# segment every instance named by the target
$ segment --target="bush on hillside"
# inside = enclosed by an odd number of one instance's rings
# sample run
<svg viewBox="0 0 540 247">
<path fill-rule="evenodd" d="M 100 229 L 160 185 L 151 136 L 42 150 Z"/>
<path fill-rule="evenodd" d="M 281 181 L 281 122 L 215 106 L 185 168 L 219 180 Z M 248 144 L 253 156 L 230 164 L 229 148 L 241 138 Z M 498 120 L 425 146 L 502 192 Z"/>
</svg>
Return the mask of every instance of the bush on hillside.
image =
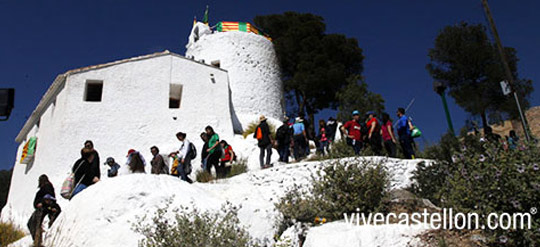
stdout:
<svg viewBox="0 0 540 247">
<path fill-rule="evenodd" d="M 0 222 L 0 247 L 4 247 L 24 237 L 25 233 L 20 229 L 10 222 Z"/>
<path fill-rule="evenodd" d="M 146 216 L 137 219 L 137 223 L 133 224 L 133 230 L 138 233 L 142 234 L 144 238 L 138 242 L 140 247 L 158 247 L 181 246 L 201 246 L 224 247 L 244 247 L 257 246 L 245 228 L 241 227 L 237 214 L 239 209 L 228 203 L 222 206 L 221 210 L 218 212 L 201 211 L 192 204 L 192 208 L 182 206 L 178 208 L 171 208 L 172 200 L 168 200 L 164 206 L 157 209 L 151 218 L 151 222 L 146 221 Z"/>
<path fill-rule="evenodd" d="M 229 174 L 227 174 L 227 178 L 228 178 L 245 173 L 248 171 L 247 160 L 248 159 L 241 159 L 238 161 L 233 163 L 231 167 L 231 170 Z"/>
<path fill-rule="evenodd" d="M 418 194 L 424 197 L 437 199 L 440 206 L 464 213 L 474 212 L 483 217 L 493 213 L 528 213 L 531 208 L 537 207 L 540 200 L 540 152 L 537 147 L 531 145 L 521 150 L 505 150 L 501 144 L 487 142 L 471 136 L 462 140 L 460 150 L 444 150 L 452 153 L 450 160 L 440 161 L 429 168 L 421 165 L 414 175 L 416 186 L 413 190 Z M 532 215 L 532 229 L 516 230 L 484 230 L 492 245 L 504 244 L 511 246 L 529 246 L 540 241 L 540 218 Z"/>
<path fill-rule="evenodd" d="M 247 160 L 245 159 L 240 159 L 239 161 L 235 162 L 232 164 L 230 172 L 227 174 L 226 178 L 228 178 L 244 173 L 248 171 Z M 196 181 L 198 182 L 205 183 L 210 182 L 216 180 L 216 178 L 205 170 L 198 170 L 196 173 Z"/>
<path fill-rule="evenodd" d="M 206 171 L 201 169 L 202 170 L 197 170 L 196 175 L 196 180 L 197 182 L 206 183 L 215 180 L 215 179 L 212 175 L 212 174 Z"/>
<path fill-rule="evenodd" d="M 330 159 L 349 157 L 355 156 L 354 151 L 349 145 L 348 146 L 344 139 L 341 139 L 341 140 L 333 142 L 330 147 L 329 153 L 326 157 Z"/>
<path fill-rule="evenodd" d="M 324 218 L 328 221 L 333 221 L 342 219 L 344 214 L 350 214 L 360 212 L 368 213 L 383 210 L 383 200 L 387 197 L 387 190 L 389 183 L 389 175 L 386 169 L 380 164 L 374 164 L 364 160 L 354 159 L 347 160 L 336 160 L 331 163 L 320 170 L 312 177 L 312 181 L 309 187 L 296 186 L 290 189 L 286 194 L 276 205 L 277 209 L 282 213 L 283 217 L 278 223 L 278 228 L 282 231 L 296 222 L 313 222 L 316 217 Z"/>
</svg>

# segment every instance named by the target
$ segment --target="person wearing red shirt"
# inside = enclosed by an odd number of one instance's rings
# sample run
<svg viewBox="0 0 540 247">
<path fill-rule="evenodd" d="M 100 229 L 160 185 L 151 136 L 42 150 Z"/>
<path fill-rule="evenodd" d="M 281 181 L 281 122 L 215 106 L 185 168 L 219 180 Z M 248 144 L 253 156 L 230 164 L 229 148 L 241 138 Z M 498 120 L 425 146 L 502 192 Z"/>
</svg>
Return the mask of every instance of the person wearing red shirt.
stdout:
<svg viewBox="0 0 540 247">
<path fill-rule="evenodd" d="M 380 125 L 376 117 L 375 116 L 375 112 L 371 111 L 370 111 L 366 114 L 368 115 L 368 119 L 366 124 L 368 129 L 368 135 L 367 139 L 370 145 L 372 151 L 376 156 L 380 156 L 381 154 L 382 147 L 381 140 L 381 135 L 380 131 L 381 131 Z"/>
<path fill-rule="evenodd" d="M 359 111 L 356 110 L 352 112 L 353 118 L 352 116 L 353 119 L 347 122 L 340 128 L 343 134 L 344 133 L 345 135 L 347 140 L 347 144 L 351 146 L 353 149 L 356 155 L 359 155 L 362 148 L 361 127 L 360 123 L 359 122 L 360 117 L 359 115 Z"/>
<path fill-rule="evenodd" d="M 224 140 L 223 139 L 220 143 L 220 144 L 224 153 L 224 155 L 221 159 L 221 168 L 224 172 L 223 177 L 227 177 L 231 170 L 232 166 L 232 162 L 236 160 L 236 157 L 234 152 L 231 146 Z"/>
</svg>

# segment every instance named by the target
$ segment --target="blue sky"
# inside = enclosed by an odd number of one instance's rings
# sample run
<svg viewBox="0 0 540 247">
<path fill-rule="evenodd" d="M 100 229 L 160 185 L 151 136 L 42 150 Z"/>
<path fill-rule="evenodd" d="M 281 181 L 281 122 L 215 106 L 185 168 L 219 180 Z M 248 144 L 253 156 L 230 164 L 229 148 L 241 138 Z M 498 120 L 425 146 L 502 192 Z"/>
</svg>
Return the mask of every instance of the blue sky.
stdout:
<svg viewBox="0 0 540 247">
<path fill-rule="evenodd" d="M 206 5 L 210 5 L 210 24 L 220 21 L 251 21 L 254 16 L 281 13 L 286 11 L 309 12 L 324 17 L 328 33 L 341 33 L 357 39 L 364 52 L 364 74 L 371 90 L 385 97 L 387 110 L 393 114 L 398 106 L 406 106 L 412 98 L 417 98 L 409 113 L 424 133 L 423 142 L 435 142 L 448 129 L 440 99 L 432 90 L 432 79 L 424 68 L 428 61 L 427 52 L 433 45 L 434 38 L 442 27 L 464 21 L 475 23 L 486 23 L 480 0 L 428 1 L 244 1 L 132 1 L 123 0 L 105 1 L 100 0 L 50 1 L 0 0 L 0 87 L 16 87 L 16 106 L 9 121 L 0 123 L 0 170 L 13 167 L 17 145 L 14 139 L 20 129 L 56 76 L 70 69 L 112 61 L 167 49 L 183 55 L 194 15 L 201 19 Z M 540 15 L 535 14 L 540 7 L 540 1 L 526 0 L 522 1 L 491 1 L 491 7 L 504 45 L 516 48 L 520 59 L 519 76 L 532 79 L 536 88 L 540 88 L 540 50 L 538 46 L 540 42 Z M 450 110 L 456 130 L 462 127 L 467 115 L 449 98 Z M 531 105 L 540 105 L 539 91 L 531 93 Z"/>
</svg>

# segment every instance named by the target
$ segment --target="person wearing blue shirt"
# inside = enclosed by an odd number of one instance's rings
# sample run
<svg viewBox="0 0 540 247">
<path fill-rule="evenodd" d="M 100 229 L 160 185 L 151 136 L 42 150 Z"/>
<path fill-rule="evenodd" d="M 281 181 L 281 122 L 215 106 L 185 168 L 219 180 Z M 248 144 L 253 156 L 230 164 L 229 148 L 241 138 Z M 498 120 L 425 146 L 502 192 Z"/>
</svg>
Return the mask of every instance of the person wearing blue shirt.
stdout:
<svg viewBox="0 0 540 247">
<path fill-rule="evenodd" d="M 414 150 L 412 146 L 411 127 L 411 125 L 408 118 L 405 114 L 405 109 L 403 108 L 398 108 L 397 113 L 398 120 L 397 125 L 397 130 L 399 138 L 399 141 L 402 148 L 402 151 L 406 159 L 414 159 L 414 154 L 415 156 Z"/>
<path fill-rule="evenodd" d="M 293 127 L 293 131 L 294 151 L 294 156 L 296 161 L 298 161 L 305 156 L 305 152 L 307 141 L 307 137 L 305 129 L 305 127 L 301 118 L 297 116 L 295 123 L 292 127 Z"/>
</svg>

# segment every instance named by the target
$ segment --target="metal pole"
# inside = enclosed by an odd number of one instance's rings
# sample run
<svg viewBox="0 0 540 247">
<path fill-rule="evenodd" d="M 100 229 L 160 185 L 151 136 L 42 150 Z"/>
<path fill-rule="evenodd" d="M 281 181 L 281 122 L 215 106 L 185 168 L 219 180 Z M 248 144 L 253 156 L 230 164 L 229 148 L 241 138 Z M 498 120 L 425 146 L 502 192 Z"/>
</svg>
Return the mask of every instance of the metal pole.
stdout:
<svg viewBox="0 0 540 247">
<path fill-rule="evenodd" d="M 525 135 L 527 141 L 530 141 L 530 138 L 525 116 L 524 115 L 520 105 L 518 96 L 516 92 L 513 77 L 504 53 L 503 47 L 499 36 L 487 2 L 487 0 L 481 0 L 489 23 L 500 55 L 508 82 L 513 92 L 517 107 L 518 107 L 522 125 Z"/>
<path fill-rule="evenodd" d="M 448 108 L 447 101 L 446 102 L 445 92 L 443 91 L 440 95 L 443 102 L 444 109 L 446 114 L 446 117 L 449 129 L 451 132 L 453 136 L 455 136 L 455 132 L 453 126 L 450 115 Z"/>
</svg>

